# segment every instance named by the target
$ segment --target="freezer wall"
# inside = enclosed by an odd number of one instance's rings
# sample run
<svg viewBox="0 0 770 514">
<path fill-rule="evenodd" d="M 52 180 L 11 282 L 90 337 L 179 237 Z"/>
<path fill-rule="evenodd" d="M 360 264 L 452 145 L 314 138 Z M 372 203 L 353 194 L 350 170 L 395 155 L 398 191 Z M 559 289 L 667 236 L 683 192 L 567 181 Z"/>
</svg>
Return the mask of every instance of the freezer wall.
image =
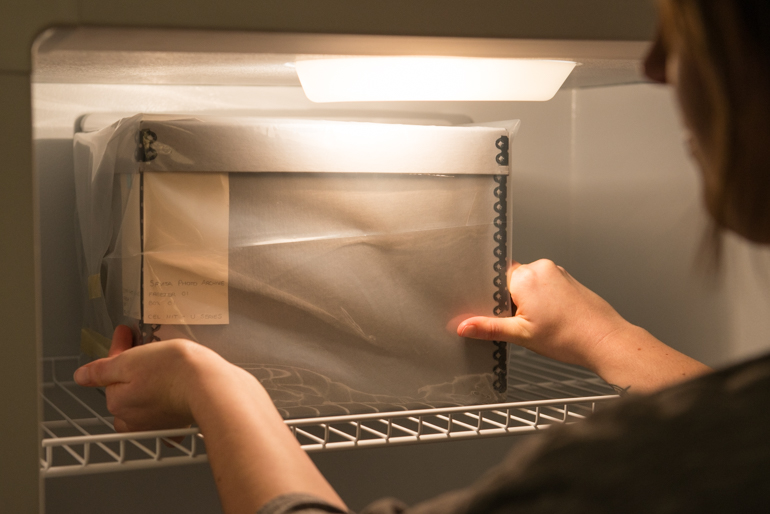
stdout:
<svg viewBox="0 0 770 514">
<path fill-rule="evenodd" d="M 680 126 L 674 102 L 668 88 L 657 86 L 630 87 L 582 90 L 576 93 L 571 217 L 570 222 L 570 269 L 574 275 L 606 299 L 626 318 L 682 352 L 715 366 L 743 355 L 740 348 L 732 346 L 730 322 L 719 313 L 725 312 L 728 302 L 722 274 L 711 275 L 698 261 L 706 233 L 707 219 L 700 197 L 698 172 L 691 162 L 684 145 L 685 135 Z"/>
<path fill-rule="evenodd" d="M 701 197 L 700 175 L 685 147 L 685 136 L 671 90 L 665 86 L 640 85 L 611 88 L 584 89 L 575 92 L 569 245 L 569 271 L 610 302 L 627 319 L 643 327 L 671 346 L 712 366 L 721 366 L 770 350 L 770 322 L 765 314 L 770 308 L 770 252 L 729 234 L 724 237 L 720 262 L 713 267 L 713 252 L 707 237 L 708 219 Z M 514 254 L 519 246 L 514 238 Z"/>
</svg>

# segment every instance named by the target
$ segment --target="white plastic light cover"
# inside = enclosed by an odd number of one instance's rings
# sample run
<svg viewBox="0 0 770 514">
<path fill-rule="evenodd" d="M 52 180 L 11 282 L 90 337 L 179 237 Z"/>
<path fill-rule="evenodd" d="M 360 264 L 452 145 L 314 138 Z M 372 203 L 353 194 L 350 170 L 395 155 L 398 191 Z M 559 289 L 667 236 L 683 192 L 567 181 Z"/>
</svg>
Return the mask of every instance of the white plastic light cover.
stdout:
<svg viewBox="0 0 770 514">
<path fill-rule="evenodd" d="M 553 97 L 576 66 L 576 62 L 553 60 L 444 57 L 416 57 L 360 57 L 301 60 L 296 63 L 297 72 L 306 96 L 314 102 L 397 101 L 546 101 Z"/>
</svg>

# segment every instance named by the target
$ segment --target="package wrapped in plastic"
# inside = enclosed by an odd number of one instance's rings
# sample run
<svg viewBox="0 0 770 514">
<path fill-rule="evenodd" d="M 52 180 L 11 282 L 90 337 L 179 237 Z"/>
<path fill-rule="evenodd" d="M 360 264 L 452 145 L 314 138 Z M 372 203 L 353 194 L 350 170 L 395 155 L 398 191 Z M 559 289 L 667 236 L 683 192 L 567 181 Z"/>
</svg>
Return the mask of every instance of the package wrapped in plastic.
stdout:
<svg viewBox="0 0 770 514">
<path fill-rule="evenodd" d="M 125 323 L 134 328 L 137 345 L 180 336 L 198 342 L 256 375 L 286 418 L 487 403 L 504 400 L 506 360 L 505 344 L 464 339 L 456 335 L 457 324 L 470 315 L 505 315 L 510 311 L 505 285 L 508 152 L 509 132 L 502 128 L 428 126 L 229 117 L 194 117 L 137 115 L 98 131 L 75 135 L 76 189 L 86 307 L 81 349 L 93 358 L 105 355 L 114 326 Z"/>
</svg>

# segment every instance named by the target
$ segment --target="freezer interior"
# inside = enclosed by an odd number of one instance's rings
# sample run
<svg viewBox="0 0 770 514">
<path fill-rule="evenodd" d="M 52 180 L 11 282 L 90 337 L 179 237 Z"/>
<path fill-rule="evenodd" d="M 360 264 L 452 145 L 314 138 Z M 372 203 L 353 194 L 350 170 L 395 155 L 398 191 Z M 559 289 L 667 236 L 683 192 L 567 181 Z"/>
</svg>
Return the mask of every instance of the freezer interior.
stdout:
<svg viewBox="0 0 770 514">
<path fill-rule="evenodd" d="M 76 132 L 103 128 L 137 113 L 311 120 L 430 127 L 488 126 L 504 129 L 508 120 L 521 120 L 520 129 L 511 140 L 507 200 L 509 254 L 520 263 L 547 257 L 566 268 L 572 275 L 609 301 L 622 315 L 675 348 L 713 366 L 724 364 L 767 350 L 770 327 L 764 316 L 769 303 L 754 272 L 767 266 L 767 252 L 730 237 L 725 238 L 721 268 L 714 274 L 700 265 L 708 224 L 701 200 L 697 172 L 684 147 L 682 129 L 670 90 L 644 82 L 638 67 L 647 44 L 627 42 L 572 42 L 540 40 L 473 40 L 371 36 L 344 36 L 79 28 L 47 31 L 35 44 L 32 94 L 41 263 L 43 357 L 50 362 L 80 357 L 84 310 L 79 298 L 84 286 L 79 272 L 73 140 Z M 428 55 L 474 57 L 566 59 L 579 63 L 557 94 L 546 102 L 479 101 L 311 102 L 304 93 L 295 70 L 298 59 L 353 55 Z M 568 386 L 519 366 L 527 352 L 510 348 L 507 401 L 560 396 Z M 380 493 L 373 484 L 370 489 L 349 487 L 356 499 Z M 404 495 L 409 502 L 442 489 L 438 484 L 435 491 L 413 491 Z M 349 457 L 338 453 L 338 463 Z"/>
</svg>

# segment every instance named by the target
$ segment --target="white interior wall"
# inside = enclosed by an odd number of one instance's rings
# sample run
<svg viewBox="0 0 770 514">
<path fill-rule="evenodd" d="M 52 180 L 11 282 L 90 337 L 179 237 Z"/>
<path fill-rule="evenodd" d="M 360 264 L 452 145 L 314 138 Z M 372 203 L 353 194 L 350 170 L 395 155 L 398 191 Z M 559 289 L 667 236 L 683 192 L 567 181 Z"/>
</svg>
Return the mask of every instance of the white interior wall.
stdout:
<svg viewBox="0 0 770 514">
<path fill-rule="evenodd" d="M 576 90 L 574 99 L 573 152 L 570 221 L 570 247 L 568 267 L 575 277 L 604 297 L 627 319 L 647 329 L 657 337 L 679 350 L 713 366 L 724 365 L 770 349 L 770 322 L 765 314 L 770 308 L 770 253 L 733 236 L 726 237 L 724 256 L 719 271 L 711 273 L 702 265 L 705 252 L 703 243 L 709 221 L 701 200 L 699 174 L 685 148 L 683 131 L 671 90 L 650 84 L 618 87 Z"/>
<path fill-rule="evenodd" d="M 698 175 L 684 148 L 684 135 L 669 88 L 650 85 L 580 90 L 575 94 L 574 152 L 570 241 L 570 269 L 575 276 L 606 299 L 625 317 L 681 351 L 711 364 L 719 364 L 729 358 L 727 346 L 728 328 L 719 313 L 724 311 L 726 301 L 722 284 L 699 273 L 695 266 L 706 224 L 706 217 L 700 200 Z"/>
</svg>

